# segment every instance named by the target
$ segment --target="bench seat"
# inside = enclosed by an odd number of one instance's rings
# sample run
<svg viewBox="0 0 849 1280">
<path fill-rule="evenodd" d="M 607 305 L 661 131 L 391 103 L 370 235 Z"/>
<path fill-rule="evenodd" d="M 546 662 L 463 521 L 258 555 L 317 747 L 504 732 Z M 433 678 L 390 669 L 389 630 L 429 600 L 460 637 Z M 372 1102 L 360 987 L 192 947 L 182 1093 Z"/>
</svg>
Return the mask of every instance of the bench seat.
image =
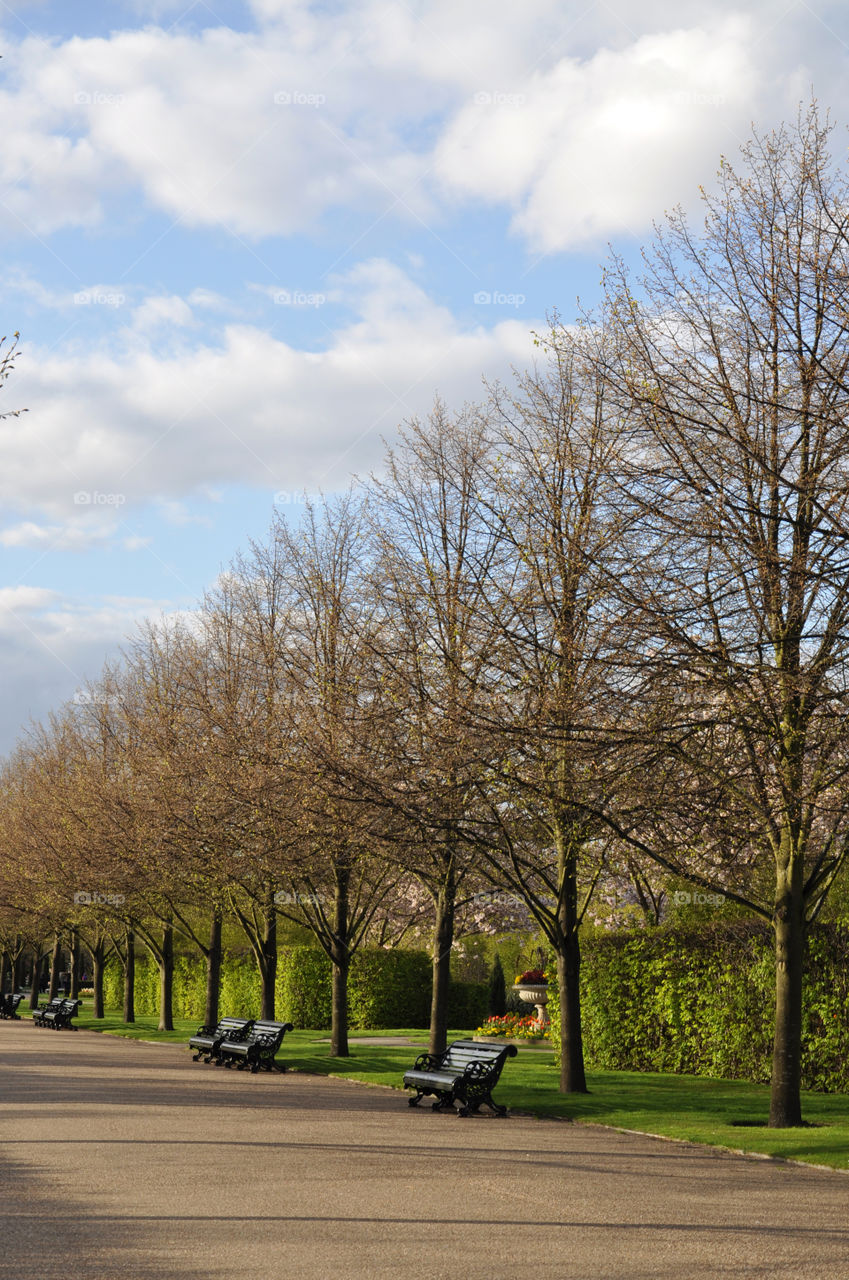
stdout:
<svg viewBox="0 0 849 1280">
<path fill-rule="evenodd" d="M 493 1101 L 492 1092 L 508 1057 L 517 1056 L 516 1044 L 486 1043 L 469 1040 L 460 1040 L 452 1043 L 441 1055 L 420 1054 L 411 1070 L 406 1071 L 403 1079 L 404 1087 L 416 1090 L 416 1096 L 409 1099 L 409 1106 L 414 1107 L 427 1095 L 434 1096 L 433 1110 L 452 1109 L 459 1102 L 458 1115 L 465 1116 L 477 1112 L 484 1103 L 497 1115 L 506 1115 L 507 1108 Z"/>
</svg>

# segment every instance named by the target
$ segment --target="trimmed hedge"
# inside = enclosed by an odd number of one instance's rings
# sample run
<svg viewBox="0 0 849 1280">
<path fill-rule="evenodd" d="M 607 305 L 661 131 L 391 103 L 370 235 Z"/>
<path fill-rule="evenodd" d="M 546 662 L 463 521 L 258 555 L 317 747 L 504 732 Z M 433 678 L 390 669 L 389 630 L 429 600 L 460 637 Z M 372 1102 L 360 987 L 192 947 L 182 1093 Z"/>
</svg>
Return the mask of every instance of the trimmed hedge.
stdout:
<svg viewBox="0 0 849 1280">
<path fill-rule="evenodd" d="M 376 1029 L 398 1027 L 423 1028 L 429 1026 L 431 991 L 431 961 L 424 951 L 367 949 L 355 953 L 349 977 L 349 1024 L 352 1029 Z M 315 947 L 297 946 L 279 950 L 275 1003 L 278 1018 L 292 1022 L 298 1027 L 325 1029 L 331 1026 L 331 965 L 324 952 Z M 255 964 L 250 956 L 226 956 L 222 962 L 220 1000 L 221 1013 L 258 1017 L 260 1010 L 260 986 Z M 175 959 L 174 988 L 174 1017 L 203 1020 L 205 1000 L 205 961 L 200 957 L 181 955 Z M 452 982 L 449 997 L 449 1021 L 452 1026 L 473 1028 L 487 1015 L 487 984 Z M 159 985 L 158 968 L 149 956 L 139 956 L 136 962 L 135 1008 L 138 1015 L 158 1015 Z M 104 987 L 106 1008 L 122 1008 L 122 969 L 114 956 L 107 966 Z"/>
<path fill-rule="evenodd" d="M 771 1076 L 775 988 L 773 934 L 768 925 L 757 922 L 730 922 L 697 930 L 652 929 L 585 938 L 582 943 L 581 995 L 584 1048 L 587 1065 L 599 1069 L 670 1072 L 768 1082 Z M 810 933 L 805 980 L 802 1071 L 804 1088 L 825 1091 L 849 1091 L 849 1025 L 846 1015 L 849 980 L 849 928 L 819 924 Z M 555 1028 L 560 1024 L 556 980 L 549 989 L 549 1012 Z M 559 1039 L 552 1036 L 555 1055 L 559 1060 Z"/>
</svg>

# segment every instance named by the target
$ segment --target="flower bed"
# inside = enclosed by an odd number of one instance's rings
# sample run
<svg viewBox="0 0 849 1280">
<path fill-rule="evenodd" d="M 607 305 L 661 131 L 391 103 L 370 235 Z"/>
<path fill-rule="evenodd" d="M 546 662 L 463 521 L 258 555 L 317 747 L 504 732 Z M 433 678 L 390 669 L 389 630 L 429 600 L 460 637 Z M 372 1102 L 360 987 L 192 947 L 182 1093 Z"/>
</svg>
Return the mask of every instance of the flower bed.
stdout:
<svg viewBox="0 0 849 1280">
<path fill-rule="evenodd" d="M 481 1036 L 489 1036 L 503 1038 L 514 1038 L 539 1040 L 548 1038 L 547 1028 L 541 1028 L 536 1018 L 532 1016 L 522 1016 L 515 1014 L 509 1013 L 502 1016 L 494 1016 L 489 1018 L 476 1030 L 475 1034 Z"/>
</svg>

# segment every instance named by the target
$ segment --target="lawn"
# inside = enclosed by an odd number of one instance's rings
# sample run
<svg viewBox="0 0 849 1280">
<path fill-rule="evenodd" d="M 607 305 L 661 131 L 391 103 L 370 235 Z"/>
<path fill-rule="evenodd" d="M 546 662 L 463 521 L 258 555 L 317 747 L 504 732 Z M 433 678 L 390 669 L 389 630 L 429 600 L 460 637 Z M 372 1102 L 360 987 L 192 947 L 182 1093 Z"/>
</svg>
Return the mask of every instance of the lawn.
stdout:
<svg viewBox="0 0 849 1280">
<path fill-rule="evenodd" d="M 744 1082 L 652 1073 L 589 1071 L 587 1095 L 560 1095 L 557 1086 L 557 1074 L 552 1053 L 519 1045 L 519 1057 L 508 1060 L 496 1091 L 496 1099 L 515 1110 L 543 1117 L 558 1117 L 722 1147 L 849 1169 L 849 1095 L 806 1093 L 802 1098 L 806 1127 L 789 1130 L 767 1130 L 769 1088 Z M 336 1076 L 400 1089 L 402 1075 L 419 1051 L 416 1047 L 362 1044 L 363 1038 L 407 1036 L 426 1049 L 427 1031 L 399 1029 L 378 1032 L 351 1032 L 351 1056 L 346 1059 L 329 1058 L 329 1032 L 300 1030 L 287 1034 L 281 1056 L 291 1070 Z M 90 1001 L 85 1001 L 77 1021 L 80 1028 L 145 1040 L 185 1043 L 197 1028 L 197 1020 L 177 1021 L 173 1032 L 158 1032 L 155 1017 L 139 1017 L 134 1025 L 126 1025 L 116 1013 L 98 1021 L 91 1016 Z M 451 1030 L 448 1038 L 456 1038 L 469 1032 Z"/>
</svg>

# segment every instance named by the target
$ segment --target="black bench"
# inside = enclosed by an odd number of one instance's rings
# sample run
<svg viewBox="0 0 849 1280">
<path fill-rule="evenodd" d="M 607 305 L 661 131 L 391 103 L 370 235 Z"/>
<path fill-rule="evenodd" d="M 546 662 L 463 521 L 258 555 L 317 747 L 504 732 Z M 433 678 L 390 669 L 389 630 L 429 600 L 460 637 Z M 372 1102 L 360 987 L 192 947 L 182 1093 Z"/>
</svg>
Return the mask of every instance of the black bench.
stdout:
<svg viewBox="0 0 849 1280">
<path fill-rule="evenodd" d="M 20 1020 L 20 1015 L 16 1012 L 23 998 L 23 994 L 4 993 L 0 998 L 0 1019 L 9 1019 Z"/>
<path fill-rule="evenodd" d="M 189 1042 L 189 1047 L 197 1051 L 193 1056 L 193 1061 L 198 1061 L 202 1056 L 207 1063 L 218 1057 L 219 1047 L 224 1040 L 237 1041 L 243 1039 L 253 1025 L 253 1020 L 227 1017 L 221 1019 L 215 1027 L 201 1026 Z"/>
<path fill-rule="evenodd" d="M 294 1029 L 292 1023 L 256 1020 L 243 1040 L 224 1039 L 218 1049 L 217 1064 L 230 1068 L 235 1064 L 240 1071 L 248 1066 L 253 1074 L 261 1069 L 285 1071 L 286 1067 L 275 1062 L 275 1057 L 282 1043 L 285 1033 Z"/>
<path fill-rule="evenodd" d="M 416 1106 L 426 1094 L 434 1096 L 433 1110 L 449 1109 L 460 1103 L 458 1114 L 464 1116 L 477 1111 L 484 1102 L 499 1116 L 506 1115 L 507 1107 L 494 1103 L 491 1094 L 508 1057 L 517 1056 L 516 1044 L 483 1043 L 472 1040 L 459 1040 L 454 1042 L 440 1055 L 422 1054 L 418 1057 L 413 1068 L 406 1072 L 403 1079 L 404 1087 L 416 1089 L 416 1096 L 409 1099 L 409 1106 Z"/>
<path fill-rule="evenodd" d="M 45 1007 L 35 1011 L 32 1020 L 35 1025 L 41 1027 L 48 1027 L 56 1030 L 63 1029 L 78 1030 L 72 1024 L 72 1020 L 79 1010 L 81 1001 L 56 997 Z"/>
</svg>

